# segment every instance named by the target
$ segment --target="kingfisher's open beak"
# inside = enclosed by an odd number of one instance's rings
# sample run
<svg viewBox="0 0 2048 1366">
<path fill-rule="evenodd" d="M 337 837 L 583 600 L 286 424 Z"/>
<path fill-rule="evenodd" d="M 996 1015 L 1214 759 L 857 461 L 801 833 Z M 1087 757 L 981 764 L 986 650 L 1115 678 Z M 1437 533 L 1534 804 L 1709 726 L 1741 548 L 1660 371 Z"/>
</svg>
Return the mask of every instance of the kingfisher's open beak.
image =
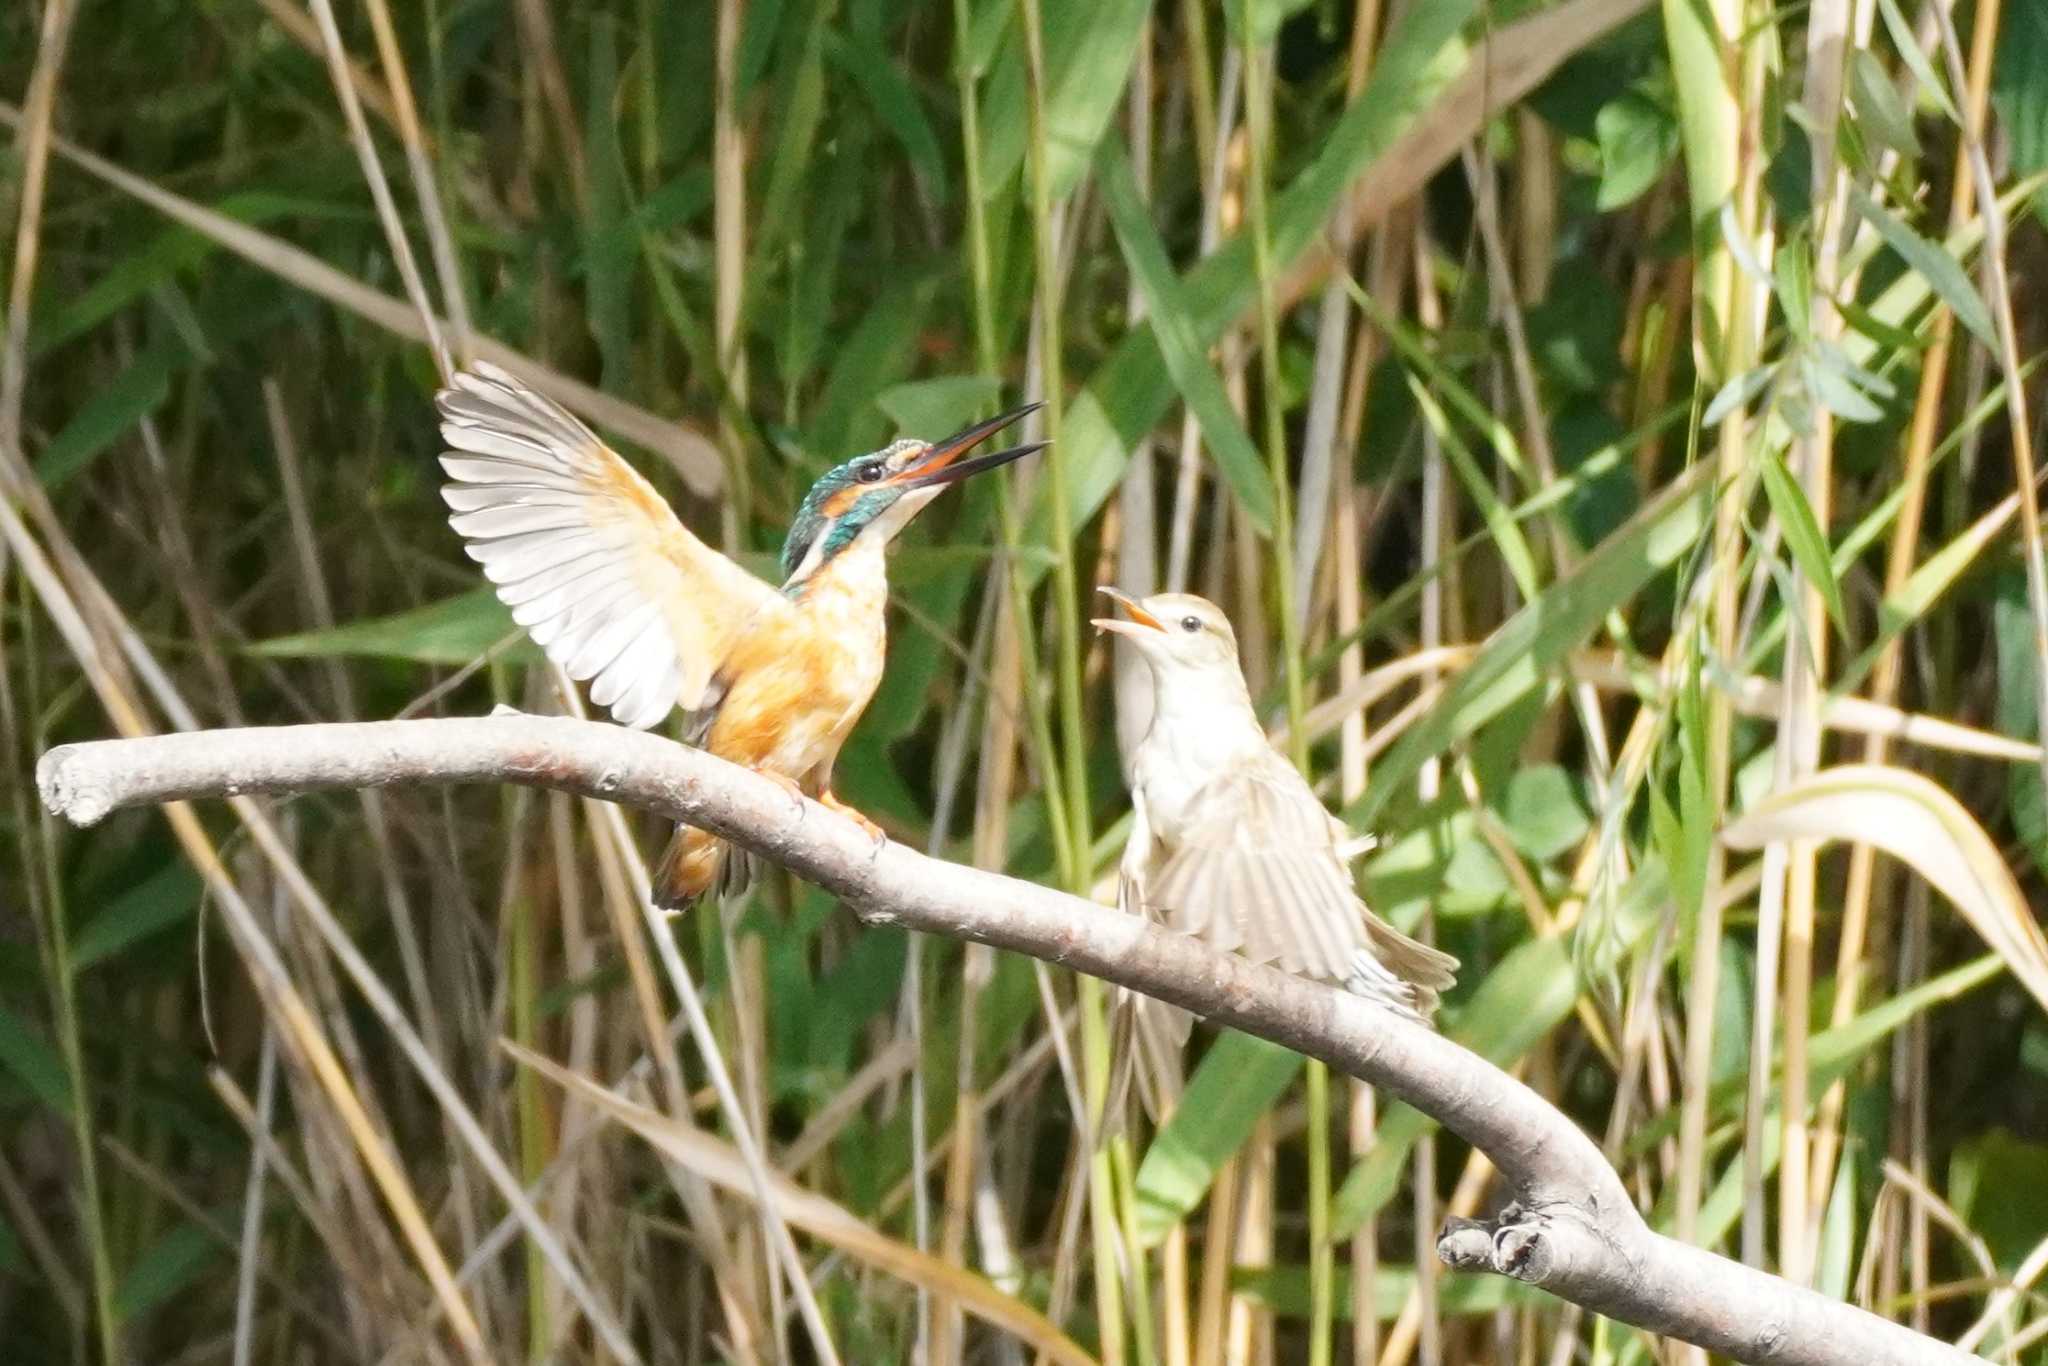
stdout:
<svg viewBox="0 0 2048 1366">
<path fill-rule="evenodd" d="M 1014 461 L 1044 448 L 1048 442 L 1032 442 L 961 461 L 961 456 L 985 439 L 1043 406 L 1040 402 L 1034 402 L 969 427 L 930 446 L 910 464 L 889 479 L 887 483 L 903 489 L 924 488 L 949 484 Z"/>
<path fill-rule="evenodd" d="M 1119 603 L 1129 615 L 1129 620 L 1117 618 L 1099 618 L 1090 621 L 1097 629 L 1137 637 L 1148 631 L 1166 632 L 1165 625 L 1145 610 L 1137 601 L 1118 589 L 1105 585 L 1099 586 L 1098 591 Z"/>
</svg>

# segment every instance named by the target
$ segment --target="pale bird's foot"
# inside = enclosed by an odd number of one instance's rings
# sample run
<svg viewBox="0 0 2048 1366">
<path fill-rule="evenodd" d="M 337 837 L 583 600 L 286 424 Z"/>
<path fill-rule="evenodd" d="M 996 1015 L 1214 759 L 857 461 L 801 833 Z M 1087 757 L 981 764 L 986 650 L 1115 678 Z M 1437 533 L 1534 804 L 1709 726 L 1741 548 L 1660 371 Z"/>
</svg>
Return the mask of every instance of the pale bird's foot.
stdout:
<svg viewBox="0 0 2048 1366">
<path fill-rule="evenodd" d="M 786 774 L 776 770 L 757 765 L 748 765 L 750 770 L 774 783 L 788 794 L 797 813 L 801 815 L 804 809 L 805 794 L 800 784 Z"/>
<path fill-rule="evenodd" d="M 857 809 L 841 801 L 828 789 L 821 792 L 818 801 L 829 809 L 855 823 L 868 834 L 877 851 L 887 842 L 888 836 L 880 826 Z"/>
</svg>

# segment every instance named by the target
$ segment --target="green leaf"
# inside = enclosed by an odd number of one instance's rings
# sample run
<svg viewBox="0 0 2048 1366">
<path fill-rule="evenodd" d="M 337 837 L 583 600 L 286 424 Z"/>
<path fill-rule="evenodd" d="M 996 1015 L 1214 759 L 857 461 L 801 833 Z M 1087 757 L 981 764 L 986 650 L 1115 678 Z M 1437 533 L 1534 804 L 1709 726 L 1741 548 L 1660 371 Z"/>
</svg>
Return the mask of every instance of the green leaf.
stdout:
<svg viewBox="0 0 2048 1366">
<path fill-rule="evenodd" d="M 1801 488 L 1775 452 L 1767 450 L 1761 454 L 1761 475 L 1767 498 L 1779 522 L 1785 541 L 1807 582 L 1820 591 L 1828 613 L 1838 630 L 1847 632 L 1839 585 L 1834 574 L 1828 543 Z"/>
<path fill-rule="evenodd" d="M 1269 473 L 1209 362 L 1186 300 L 1136 186 L 1132 171 L 1119 143 L 1113 138 L 1105 140 L 1099 158 L 1101 186 L 1118 241 L 1146 302 L 1148 314 L 1166 367 L 1200 426 L 1208 448 L 1248 519 L 1264 534 L 1270 534 L 1274 512 L 1274 493 Z"/>
<path fill-rule="evenodd" d="M 523 633 L 491 589 L 486 587 L 406 612 L 339 625 L 334 628 L 274 638 L 247 646 L 251 654 L 277 658 L 378 657 L 457 667 L 472 662 L 511 636 L 519 637 L 511 649 L 521 656 L 537 660 L 539 652 L 526 641 Z"/>
<path fill-rule="evenodd" d="M 141 353 L 118 375 L 97 389 L 92 397 L 53 438 L 36 461 L 36 473 L 47 489 L 55 490 L 81 472 L 129 430 L 160 407 L 169 396 L 172 377 L 194 359 L 185 346 L 167 336 Z"/>
<path fill-rule="evenodd" d="M 1950 97 L 1943 80 L 1933 68 L 1896 0 L 1879 0 L 1879 7 L 1895 49 L 1916 79 L 1919 89 L 1928 95 L 1953 125 L 1960 128 L 1964 120 Z M 2008 25 L 2024 15 L 2042 16 L 2038 7 L 2024 8 L 2004 17 Z M 2001 120 L 2010 130 L 2014 121 L 2001 110 Z M 1999 88 L 1994 76 L 1994 93 Z M 2038 62 L 2030 67 L 2038 72 Z"/>
<path fill-rule="evenodd" d="M 1992 97 L 2010 153 L 2013 170 L 2023 178 L 2048 169 L 2048 59 L 2048 6 L 2037 4 L 2006 5 L 2001 15 L 2001 31 L 1994 63 Z M 2037 216 L 2048 222 L 2048 188 L 2037 188 L 2031 199 Z M 1943 95 L 1943 104 L 1953 122 L 1961 122 Z"/>
<path fill-rule="evenodd" d="M 827 28 L 828 6 L 817 5 L 802 32 L 800 51 L 782 64 L 788 71 L 777 90 L 777 138 L 771 155 L 766 159 L 766 184 L 756 216 L 751 250 L 757 262 L 767 253 L 782 250 L 787 235 L 802 236 L 801 231 L 791 229 L 791 217 L 814 173 L 814 162 L 825 105 L 824 38 Z"/>
<path fill-rule="evenodd" d="M 958 375 L 909 382 L 890 387 L 876 396 L 875 403 L 903 434 L 933 439 L 959 429 L 1000 396 L 1002 383 L 994 377 L 978 375 Z"/>
<path fill-rule="evenodd" d="M 814 456 L 833 463 L 880 443 L 881 429 L 874 403 L 874 396 L 906 378 L 916 358 L 916 341 L 936 284 L 931 274 L 898 275 L 833 350 L 833 362 L 807 433 L 807 446 Z"/>
<path fill-rule="evenodd" d="M 1345 286 L 1354 303 L 1394 345 L 1403 360 L 1416 370 L 1429 388 L 1431 397 L 1441 395 L 1451 409 L 1484 435 L 1502 461 L 1521 481 L 1528 482 L 1528 470 L 1518 442 L 1507 424 L 1494 415 L 1490 408 L 1442 361 L 1420 331 L 1388 311 L 1363 290 L 1353 276 L 1345 276 Z"/>
<path fill-rule="evenodd" d="M 1716 393 L 1709 403 L 1701 420 L 1702 427 L 1708 429 L 1716 427 L 1732 413 L 1748 404 L 1770 384 L 1777 374 L 1777 364 L 1773 363 L 1758 366 L 1728 380 Z"/>
<path fill-rule="evenodd" d="M 1304 1061 L 1300 1054 L 1266 1041 L 1225 1029 L 1198 1066 L 1178 1106 L 1146 1152 L 1135 1179 L 1138 1237 L 1147 1246 L 1154 1246 L 1201 1201 L 1210 1188 L 1218 1168 L 1244 1145 L 1256 1124 L 1300 1071 Z"/>
<path fill-rule="evenodd" d="M 1851 57 L 1851 80 L 1855 110 L 1859 127 L 1872 142 L 1910 158 L 1919 157 L 1920 149 L 1910 113 L 1901 101 L 1888 73 L 1867 48 L 1858 48 Z"/>
<path fill-rule="evenodd" d="M 1795 344 L 1804 344 L 1811 332 L 1812 310 L 1812 265 L 1809 242 L 1802 230 L 1789 238 L 1773 253 L 1774 291 L 1778 297 L 1787 328 Z"/>
<path fill-rule="evenodd" d="M 1518 849 L 1538 860 L 1549 860 L 1578 845 L 1592 825 L 1584 797 L 1575 778 L 1560 765 L 1544 764 L 1517 770 L 1510 779 L 1500 806 L 1501 818 Z"/>
<path fill-rule="evenodd" d="M 949 198 L 945 156 L 915 90 L 896 62 L 869 33 L 834 28 L 825 34 L 825 55 L 848 77 L 854 89 L 870 102 L 878 118 L 894 135 L 936 204 L 943 206 Z"/>
<path fill-rule="evenodd" d="M 1836 1176 L 1821 1227 L 1820 1249 L 1815 1268 L 1815 1288 L 1831 1299 L 1848 1300 L 1852 1292 L 1851 1281 L 1856 1242 L 1856 1166 L 1853 1149 L 1845 1147 L 1837 1165 Z"/>
<path fill-rule="evenodd" d="M 1121 103 L 1151 6 L 1143 0 L 1046 0 L 1040 7 L 1045 74 L 1044 111 L 1047 171 L 1054 200 L 1069 194 L 1085 173 L 1111 117 Z M 1003 44 L 988 83 L 981 116 L 983 140 L 981 154 L 984 194 L 997 195 L 1024 164 L 1031 124 L 1021 35 L 1013 24 L 1005 30 Z"/>
<path fill-rule="evenodd" d="M 1232 40 L 1241 46 L 1262 47 L 1272 43 L 1287 19 L 1309 7 L 1313 0 L 1250 0 L 1246 3 L 1228 0 L 1223 7 Z M 1245 22 L 1248 16 L 1250 21 L 1248 34 Z"/>
<path fill-rule="evenodd" d="M 72 1107 L 72 1092 L 68 1073 L 56 1050 L 28 1023 L 5 1007 L 0 1005 L 0 1064 L 19 1079 L 45 1104 L 59 1113 L 68 1115 Z"/>
<path fill-rule="evenodd" d="M 1997 1266 L 2010 1274 L 2048 1234 L 2048 1145 L 2024 1140 L 2001 1126 L 1970 1140 L 1957 1150 L 1949 1167 L 1948 1196 L 1968 1226 L 1983 1238 Z"/>
<path fill-rule="evenodd" d="M 1536 686 L 1613 611 L 1658 574 L 1690 552 L 1705 529 L 1710 467 L 1702 462 L 1681 475 L 1625 525 L 1495 631 L 1482 646 L 1470 667 L 1452 682 L 1436 705 L 1374 766 L 1366 797 L 1345 816 L 1353 828 L 1372 829 L 1395 795 L 1405 790 L 1422 764 L 1462 738 Z"/>
<path fill-rule="evenodd" d="M 1629 205 L 1650 189 L 1674 161 L 1679 145 L 1678 123 L 1664 107 L 1640 91 L 1632 90 L 1602 106 L 1594 123 L 1600 155 L 1601 176 L 1594 204 L 1603 213 Z"/>
<path fill-rule="evenodd" d="M 1865 423 L 1879 421 L 1885 414 L 1857 382 L 1854 373 L 1836 362 L 1827 352 L 1816 347 L 1801 355 L 1800 373 L 1808 391 L 1835 416 L 1847 422 Z"/>
<path fill-rule="evenodd" d="M 185 1222 L 172 1227 L 147 1248 L 126 1271 L 115 1288 L 114 1305 L 118 1317 L 127 1321 L 158 1307 L 193 1286 L 207 1266 L 222 1255 L 223 1249 L 211 1234 L 195 1222 Z"/>
<path fill-rule="evenodd" d="M 615 388 L 626 384 L 631 375 L 633 274 L 638 245 L 626 226 L 630 220 L 629 193 L 614 107 L 618 69 L 614 26 L 607 16 L 598 16 L 590 26 L 589 75 L 584 113 L 585 157 L 589 172 L 589 211 L 585 219 L 586 310 L 590 331 L 602 358 L 604 383 Z"/>
<path fill-rule="evenodd" d="M 201 885 L 198 876 L 184 859 L 171 859 L 150 876 L 119 893 L 79 928 L 69 949 L 73 972 L 81 971 L 170 926 L 185 920 L 198 905 Z"/>
<path fill-rule="evenodd" d="M 1870 1050 L 1916 1016 L 1936 1006 L 1956 1000 L 2006 972 L 1999 955 L 1990 952 L 1870 1007 L 1842 1026 L 1813 1035 L 1809 1042 L 1810 1098 L 1816 1102 L 1842 1074 L 1862 1060 Z M 1724 1011 L 1725 1022 L 1716 1029 L 1716 1048 L 1727 1038 L 1729 1051 L 1724 1063 L 1717 1063 L 1710 1110 L 1716 1117 L 1729 1115 L 1743 1100 L 1747 1079 L 1748 1010 L 1743 997 Z M 1622 1154 L 1626 1157 L 1641 1155 L 1677 1132 L 1679 1115 L 1675 1105 L 1650 1117 L 1629 1135 Z M 1773 1061 L 1773 1091 L 1779 1090 L 1780 1063 Z M 1724 985 L 1731 975 L 1724 960 L 1722 976 Z M 1732 939 L 1723 943 L 1730 953 L 1737 951 Z M 1736 975 L 1739 986 L 1748 979 L 1746 971 Z"/>
<path fill-rule="evenodd" d="M 1480 465 L 1427 387 L 1414 375 L 1408 377 L 1414 399 L 1437 438 L 1441 449 L 1471 500 L 1475 503 L 1494 541 L 1496 550 L 1525 601 L 1539 592 L 1539 577 L 1534 555 L 1511 513 L 1496 492 L 1493 480 Z"/>
<path fill-rule="evenodd" d="M 1953 312 L 1956 320 L 1968 328 L 1994 352 L 1998 346 L 1989 310 L 1977 289 L 1954 256 L 1941 245 L 1923 237 L 1862 191 L 1851 189 L 1852 202 L 1860 216 L 1869 221 L 1882 238 L 1914 271 L 1918 272 Z"/>
<path fill-rule="evenodd" d="M 2015 569 L 2003 575 L 1997 585 L 1993 614 L 1997 688 L 1994 715 L 1999 732 L 2021 739 L 2034 739 L 2039 729 L 2038 682 L 2042 662 L 2038 654 L 2024 576 Z M 2048 872 L 2048 794 L 2044 794 L 2042 773 L 2038 763 L 2010 764 L 2007 769 L 2007 789 L 2012 825 L 2022 848 L 2038 868 Z"/>
</svg>

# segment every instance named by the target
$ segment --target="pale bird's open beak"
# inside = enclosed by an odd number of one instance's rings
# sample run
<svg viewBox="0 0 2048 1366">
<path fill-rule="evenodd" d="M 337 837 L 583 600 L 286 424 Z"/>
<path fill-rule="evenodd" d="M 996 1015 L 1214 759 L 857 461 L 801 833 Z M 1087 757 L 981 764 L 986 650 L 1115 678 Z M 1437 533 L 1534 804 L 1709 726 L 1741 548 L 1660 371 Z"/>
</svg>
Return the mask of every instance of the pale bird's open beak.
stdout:
<svg viewBox="0 0 2048 1366">
<path fill-rule="evenodd" d="M 949 484 L 1014 461 L 1044 448 L 1047 442 L 1027 443 L 962 461 L 961 456 L 985 439 L 1043 406 L 1040 402 L 1034 402 L 969 427 L 930 446 L 912 463 L 888 480 L 888 484 L 905 489 L 925 488 Z"/>
<path fill-rule="evenodd" d="M 1145 610 L 1137 601 L 1117 588 L 1104 585 L 1098 587 L 1098 591 L 1119 603 L 1129 615 L 1129 619 L 1111 618 L 1092 619 L 1091 624 L 1099 630 L 1137 637 L 1150 631 L 1165 632 L 1165 625 Z"/>
</svg>

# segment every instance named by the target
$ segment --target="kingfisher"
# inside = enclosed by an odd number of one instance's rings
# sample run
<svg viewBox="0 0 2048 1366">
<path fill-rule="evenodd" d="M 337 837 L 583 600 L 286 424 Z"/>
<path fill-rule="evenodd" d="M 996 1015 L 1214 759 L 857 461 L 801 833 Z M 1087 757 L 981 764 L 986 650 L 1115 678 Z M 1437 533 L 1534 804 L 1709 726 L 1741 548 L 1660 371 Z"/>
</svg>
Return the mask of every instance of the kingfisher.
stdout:
<svg viewBox="0 0 2048 1366">
<path fill-rule="evenodd" d="M 1212 945 L 1297 974 L 1339 984 L 1425 1025 L 1458 967 L 1458 960 L 1399 931 L 1371 911 L 1354 888 L 1347 860 L 1369 847 L 1329 813 L 1296 766 L 1274 748 L 1260 725 L 1243 676 L 1233 629 L 1218 607 L 1197 595 L 1163 593 L 1139 600 L 1104 586 L 1126 615 L 1094 620 L 1097 629 L 1123 636 L 1134 645 L 1150 676 L 1153 706 L 1149 728 L 1131 752 L 1132 827 L 1119 868 L 1119 905 Z M 1191 1021 L 1185 1012 L 1158 1002 L 1136 1002 L 1143 1099 L 1155 1115 Z"/>
<path fill-rule="evenodd" d="M 780 591 L 709 547 L 686 528 L 650 483 L 573 415 L 498 367 L 479 360 L 438 394 L 451 525 L 530 638 L 622 726 L 648 728 L 681 709 L 687 740 L 848 816 L 880 844 L 881 828 L 833 794 L 835 758 L 880 682 L 886 647 L 886 547 L 947 486 L 1043 449 L 1037 441 L 965 459 L 967 451 L 1041 406 L 1031 403 L 934 442 L 906 438 L 838 464 L 814 484 L 800 505 L 780 555 Z M 714 890 L 723 897 L 745 889 L 749 860 L 706 831 L 679 825 L 654 875 L 654 901 L 678 912 Z"/>
</svg>

